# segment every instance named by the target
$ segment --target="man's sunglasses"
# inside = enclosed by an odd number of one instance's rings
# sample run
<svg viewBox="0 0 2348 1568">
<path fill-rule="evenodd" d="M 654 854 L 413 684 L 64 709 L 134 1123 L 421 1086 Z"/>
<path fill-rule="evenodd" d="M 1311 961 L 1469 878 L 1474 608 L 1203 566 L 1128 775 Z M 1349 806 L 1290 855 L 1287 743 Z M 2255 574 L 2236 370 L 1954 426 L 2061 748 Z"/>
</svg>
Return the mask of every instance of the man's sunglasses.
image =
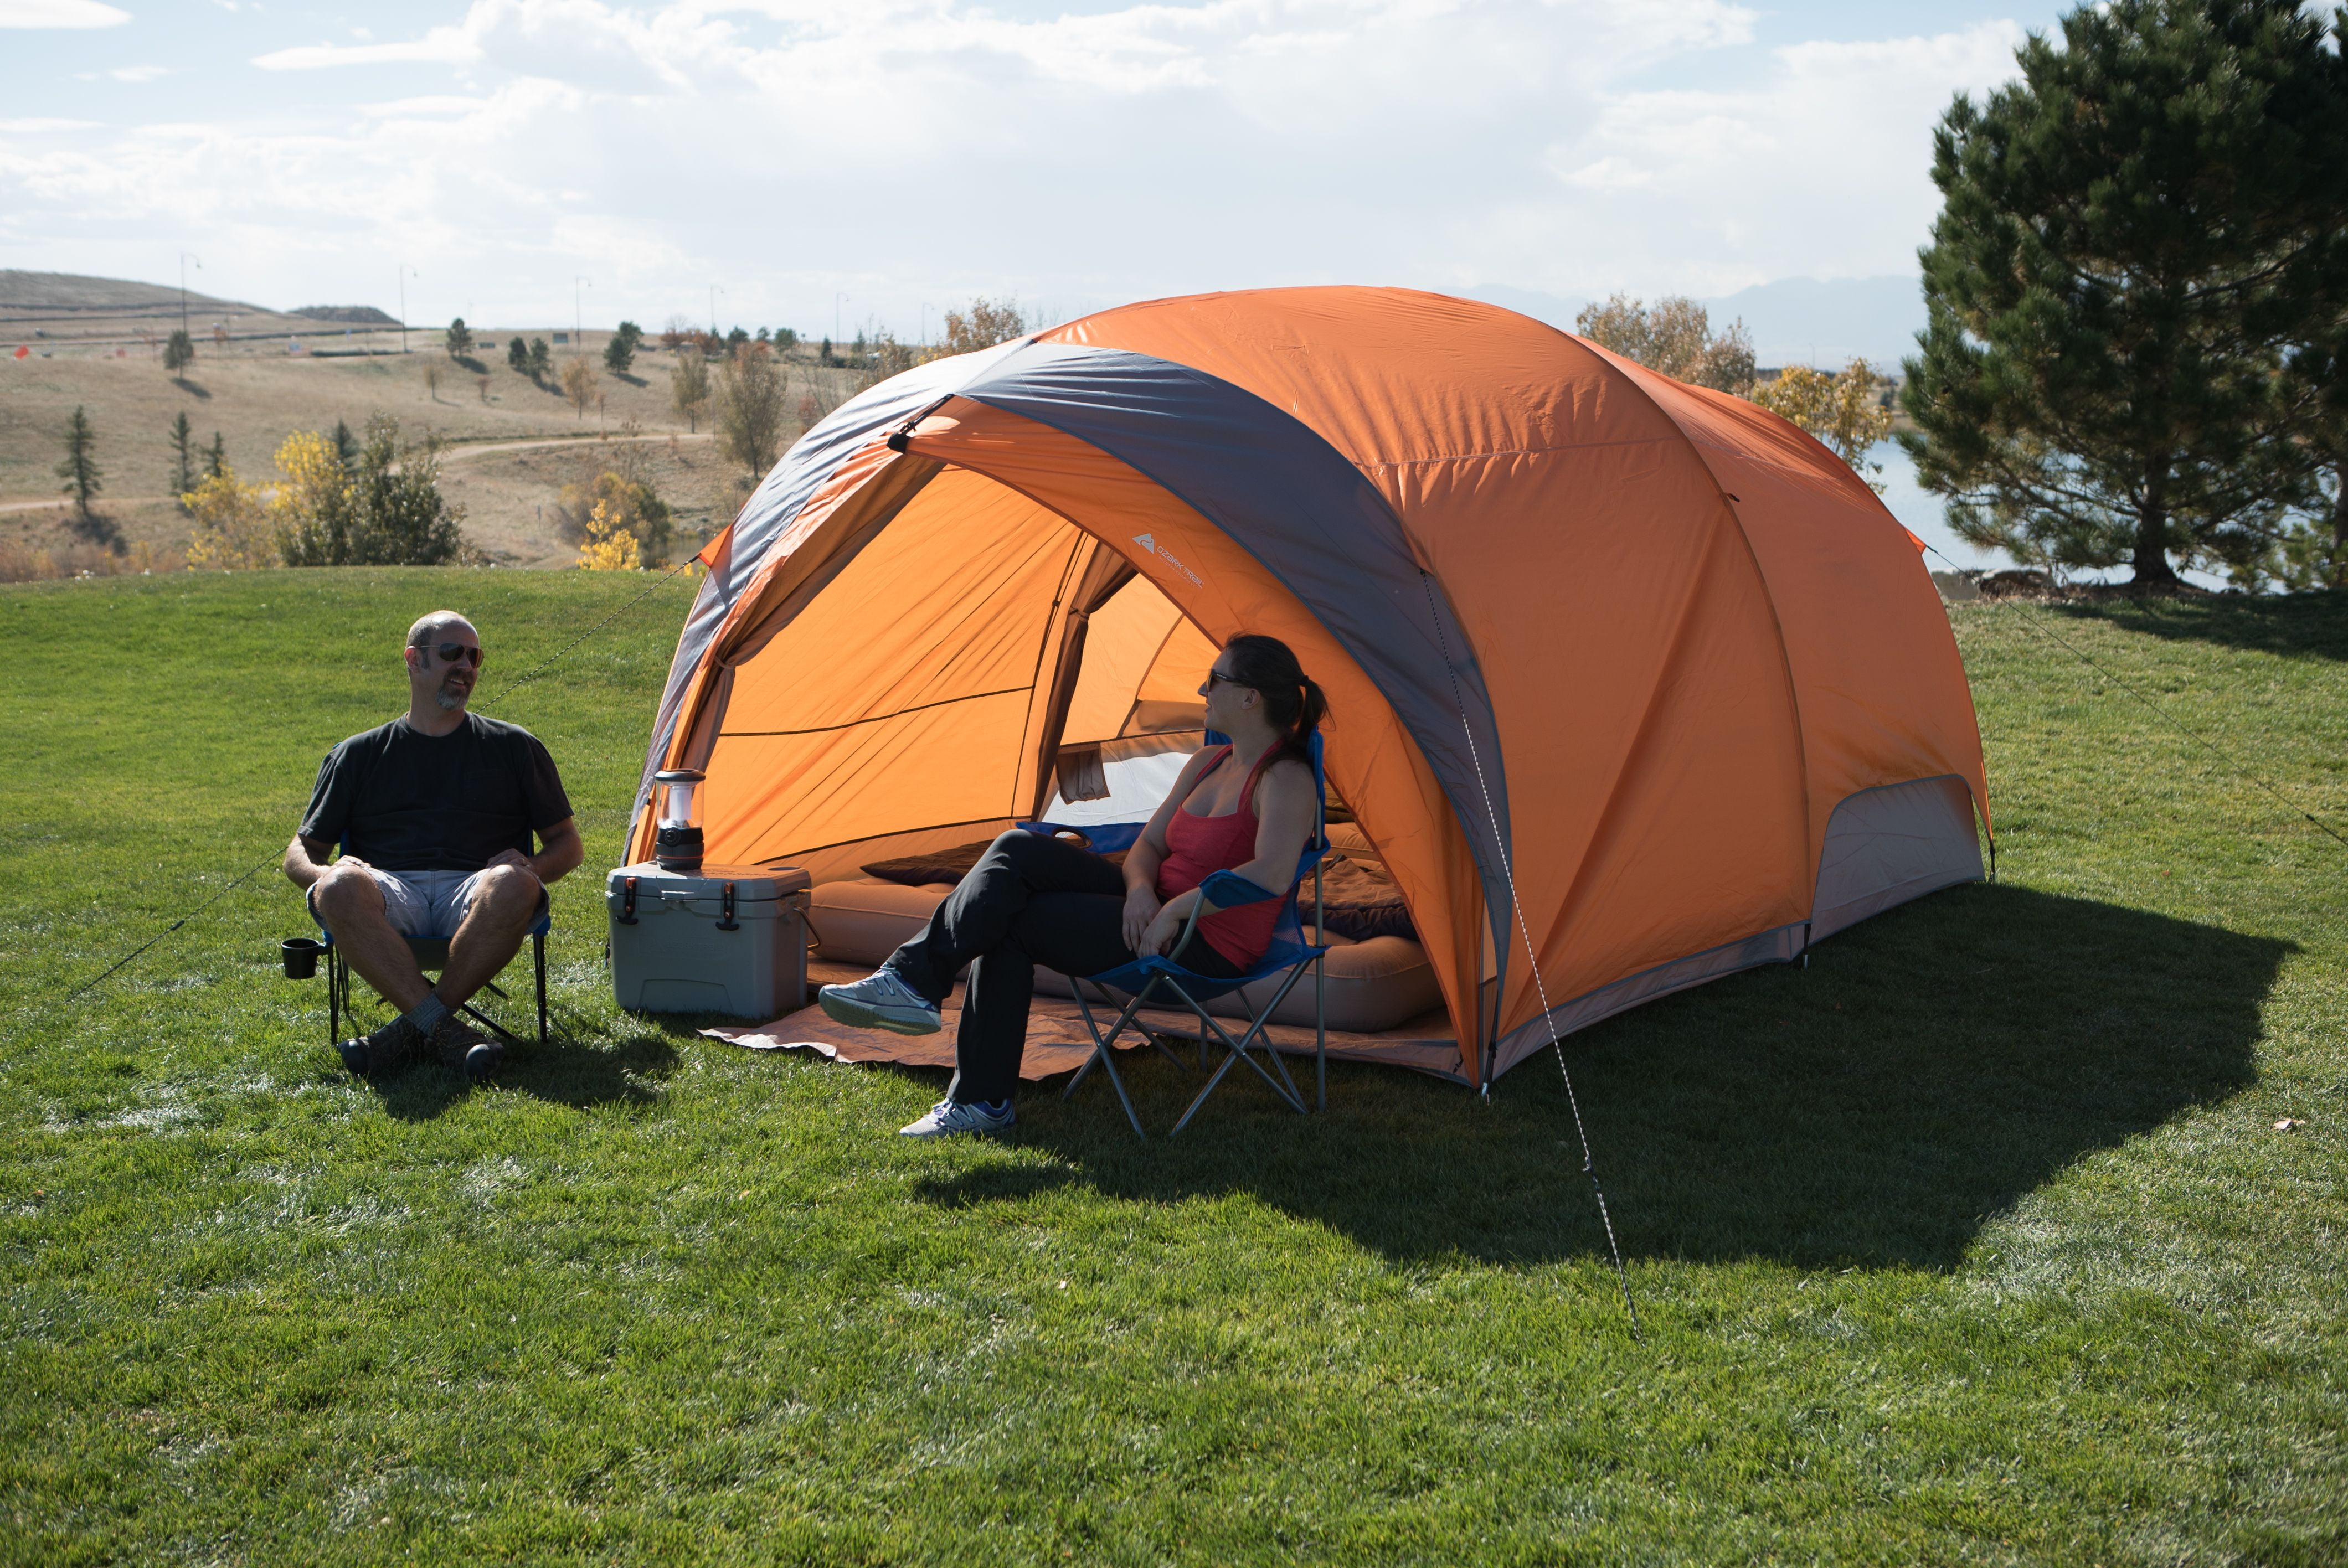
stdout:
<svg viewBox="0 0 2348 1568">
<path fill-rule="evenodd" d="M 442 642 L 432 648 L 427 645 L 417 645 L 429 651 L 436 651 L 443 663 L 454 664 L 463 660 L 478 669 L 482 660 L 482 651 L 479 647 L 451 642 Z"/>
</svg>

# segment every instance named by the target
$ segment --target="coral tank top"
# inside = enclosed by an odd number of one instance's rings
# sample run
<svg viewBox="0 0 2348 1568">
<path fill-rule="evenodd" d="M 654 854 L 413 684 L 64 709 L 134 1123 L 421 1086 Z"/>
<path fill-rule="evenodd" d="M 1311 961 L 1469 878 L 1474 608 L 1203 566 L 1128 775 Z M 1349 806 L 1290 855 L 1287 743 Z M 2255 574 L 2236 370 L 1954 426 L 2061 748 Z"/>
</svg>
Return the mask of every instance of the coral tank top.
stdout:
<svg viewBox="0 0 2348 1568">
<path fill-rule="evenodd" d="M 1263 767 L 1282 753 L 1277 746 L 1260 760 L 1247 778 L 1237 810 L 1223 816 L 1200 815 L 1178 804 L 1166 829 L 1167 853 L 1159 869 L 1156 891 L 1162 902 L 1198 886 L 1214 871 L 1231 869 L 1253 858 L 1259 822 L 1252 806 L 1253 791 Z M 1243 971 L 1251 968 L 1268 948 L 1285 898 L 1278 898 L 1209 913 L 1201 917 L 1197 929 L 1210 947 Z M 1226 745 L 1215 763 L 1201 772 L 1192 792 L 1219 768 L 1232 749 Z"/>
</svg>

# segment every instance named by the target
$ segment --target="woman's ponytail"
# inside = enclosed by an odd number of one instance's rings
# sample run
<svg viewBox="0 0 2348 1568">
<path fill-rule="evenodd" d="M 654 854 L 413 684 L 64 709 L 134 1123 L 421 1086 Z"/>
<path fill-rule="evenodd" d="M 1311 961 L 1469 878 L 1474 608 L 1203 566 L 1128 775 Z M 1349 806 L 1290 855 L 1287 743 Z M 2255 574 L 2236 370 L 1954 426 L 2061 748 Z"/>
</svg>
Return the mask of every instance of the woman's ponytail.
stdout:
<svg viewBox="0 0 2348 1568">
<path fill-rule="evenodd" d="M 1303 673 L 1292 650 L 1278 639 L 1256 633 L 1233 637 L 1225 646 L 1234 683 L 1255 689 L 1264 701 L 1267 716 L 1282 735 L 1278 751 L 1310 764 L 1308 742 L 1327 715 L 1327 702 L 1320 687 Z"/>
</svg>

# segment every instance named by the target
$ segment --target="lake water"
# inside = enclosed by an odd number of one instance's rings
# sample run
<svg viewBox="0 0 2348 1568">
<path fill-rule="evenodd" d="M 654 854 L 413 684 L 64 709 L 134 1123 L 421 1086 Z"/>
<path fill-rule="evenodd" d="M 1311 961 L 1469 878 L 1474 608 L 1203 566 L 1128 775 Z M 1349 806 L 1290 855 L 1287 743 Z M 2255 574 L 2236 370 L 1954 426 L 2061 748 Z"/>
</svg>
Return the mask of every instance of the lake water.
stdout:
<svg viewBox="0 0 2348 1568">
<path fill-rule="evenodd" d="M 1886 440 L 1869 450 L 1868 460 L 1882 464 L 1883 498 L 1888 507 L 1902 524 L 1941 552 L 1924 557 L 1930 570 L 1948 570 L 1952 560 L 1958 568 L 1996 570 L 2010 569 L 2017 564 L 2002 552 L 1981 550 L 1959 539 L 1944 522 L 1944 499 L 1921 488 L 1912 463 L 1896 441 Z M 2133 575 L 2129 568 L 2123 566 L 2103 570 L 2067 573 L 2068 579 L 2075 582 L 2126 581 Z M 2224 578 L 2187 569 L 2179 573 L 2187 582 L 2213 590 L 2229 587 Z"/>
<path fill-rule="evenodd" d="M 1881 465 L 1885 505 L 1904 526 L 1931 545 L 1941 554 L 1926 556 L 1927 565 L 1933 570 L 1949 570 L 1951 561 L 1960 568 L 1998 570 L 2015 565 L 2002 552 L 1980 550 L 1959 538 L 1944 521 L 1944 500 L 1920 487 L 1912 462 L 1896 441 L 1886 439 L 1869 450 L 1866 460 Z"/>
</svg>

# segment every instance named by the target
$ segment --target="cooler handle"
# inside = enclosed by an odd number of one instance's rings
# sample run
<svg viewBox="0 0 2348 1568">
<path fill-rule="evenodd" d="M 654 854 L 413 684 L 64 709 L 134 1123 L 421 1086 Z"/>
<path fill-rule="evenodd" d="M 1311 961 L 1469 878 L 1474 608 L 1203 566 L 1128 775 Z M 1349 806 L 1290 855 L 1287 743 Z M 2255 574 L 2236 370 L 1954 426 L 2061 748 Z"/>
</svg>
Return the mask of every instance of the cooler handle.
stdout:
<svg viewBox="0 0 2348 1568">
<path fill-rule="evenodd" d="M 639 923 L 635 912 L 638 889 L 638 879 L 634 876 L 623 877 L 623 904 L 621 912 L 616 917 L 619 923 L 632 925 Z"/>
<path fill-rule="evenodd" d="M 719 930 L 730 931 L 738 929 L 739 926 L 735 917 L 735 882 L 728 880 L 723 883 L 721 900 L 721 917 L 716 928 Z"/>
</svg>

